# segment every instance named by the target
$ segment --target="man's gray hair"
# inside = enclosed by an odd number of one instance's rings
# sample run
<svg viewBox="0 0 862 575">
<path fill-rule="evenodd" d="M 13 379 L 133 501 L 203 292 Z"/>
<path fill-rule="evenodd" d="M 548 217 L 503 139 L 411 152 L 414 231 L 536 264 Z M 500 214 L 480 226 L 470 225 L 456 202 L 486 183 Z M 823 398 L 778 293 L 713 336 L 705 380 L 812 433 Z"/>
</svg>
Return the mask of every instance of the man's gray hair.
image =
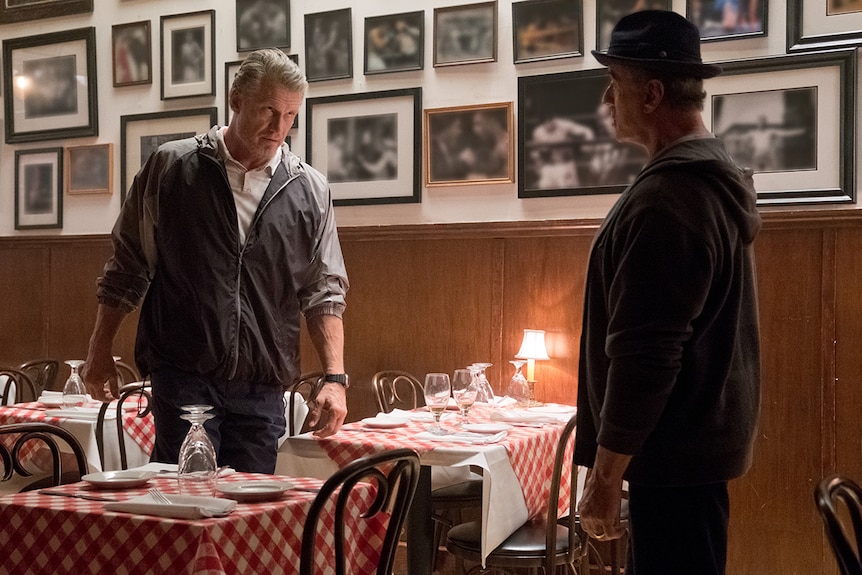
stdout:
<svg viewBox="0 0 862 575">
<path fill-rule="evenodd" d="M 305 94 L 308 85 L 306 77 L 295 62 L 281 50 L 267 48 L 255 51 L 249 54 L 240 66 L 235 76 L 231 90 L 243 93 L 254 93 L 265 80 L 269 80 L 293 92 Z"/>
</svg>

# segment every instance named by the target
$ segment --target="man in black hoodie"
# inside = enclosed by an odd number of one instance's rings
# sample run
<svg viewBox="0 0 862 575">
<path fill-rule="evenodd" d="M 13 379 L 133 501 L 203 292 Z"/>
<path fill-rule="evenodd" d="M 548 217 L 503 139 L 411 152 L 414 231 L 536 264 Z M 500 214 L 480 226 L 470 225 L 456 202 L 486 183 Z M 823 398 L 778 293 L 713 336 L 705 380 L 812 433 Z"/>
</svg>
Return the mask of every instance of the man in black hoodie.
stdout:
<svg viewBox="0 0 862 575">
<path fill-rule="evenodd" d="M 759 406 L 759 343 L 752 243 L 761 226 L 750 170 L 738 169 L 720 141 L 712 136 L 702 121 L 703 79 L 717 75 L 721 68 L 701 62 L 698 29 L 674 12 L 648 10 L 623 17 L 614 29 L 608 53 L 592 52 L 607 67 L 610 81 L 602 100 L 612 113 L 617 140 L 639 144 L 648 151 L 647 164 L 608 214 L 594 241 L 586 281 L 578 392 L 579 417 L 575 456 L 578 464 L 590 468 L 579 508 L 583 527 L 594 539 L 613 539 L 624 535 L 619 519 L 623 480 L 629 484 L 631 554 L 627 573 L 638 575 L 709 575 L 724 574 L 729 510 L 727 483 L 750 467 Z"/>
</svg>

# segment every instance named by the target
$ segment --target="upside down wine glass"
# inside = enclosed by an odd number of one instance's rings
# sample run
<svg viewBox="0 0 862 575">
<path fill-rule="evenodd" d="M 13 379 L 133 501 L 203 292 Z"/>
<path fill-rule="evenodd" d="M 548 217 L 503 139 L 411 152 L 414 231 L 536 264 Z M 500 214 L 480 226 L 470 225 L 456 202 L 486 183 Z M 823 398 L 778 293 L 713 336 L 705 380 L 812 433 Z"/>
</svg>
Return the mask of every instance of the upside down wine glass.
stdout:
<svg viewBox="0 0 862 575">
<path fill-rule="evenodd" d="M 83 380 L 78 371 L 80 366 L 84 364 L 84 360 L 66 360 L 64 363 L 68 364 L 71 368 L 71 373 L 64 386 L 62 394 L 62 400 L 65 408 L 81 406 L 86 403 L 86 389 Z"/>
<path fill-rule="evenodd" d="M 469 368 L 473 376 L 477 389 L 477 396 L 475 401 L 493 406 L 495 400 L 493 389 L 485 374 L 485 370 L 493 365 L 489 363 L 474 363 Z"/>
<path fill-rule="evenodd" d="M 446 373 L 430 373 L 425 376 L 424 394 L 426 405 L 429 410 L 433 415 L 435 424 L 431 431 L 441 432 L 440 419 L 443 412 L 446 408 L 451 394 L 451 389 L 449 375 Z"/>
<path fill-rule="evenodd" d="M 187 412 L 179 416 L 192 424 L 180 448 L 178 470 L 178 481 L 180 493 L 195 495 L 214 495 L 217 470 L 217 461 L 214 447 L 204 428 L 204 422 L 215 416 L 206 412 L 213 408 L 208 405 L 186 405 L 181 408 Z"/>
</svg>

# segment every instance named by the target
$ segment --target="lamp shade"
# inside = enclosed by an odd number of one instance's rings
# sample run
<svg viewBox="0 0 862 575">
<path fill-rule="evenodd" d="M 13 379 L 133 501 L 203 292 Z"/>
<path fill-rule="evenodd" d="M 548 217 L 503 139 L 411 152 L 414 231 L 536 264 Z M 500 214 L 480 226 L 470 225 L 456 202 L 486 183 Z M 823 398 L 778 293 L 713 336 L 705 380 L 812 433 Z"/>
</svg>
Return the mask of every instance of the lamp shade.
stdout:
<svg viewBox="0 0 862 575">
<path fill-rule="evenodd" d="M 543 360 L 550 360 L 547 352 L 544 338 L 545 334 L 545 330 L 539 330 L 525 329 L 523 341 L 519 350 L 515 357 L 520 359 Z"/>
</svg>

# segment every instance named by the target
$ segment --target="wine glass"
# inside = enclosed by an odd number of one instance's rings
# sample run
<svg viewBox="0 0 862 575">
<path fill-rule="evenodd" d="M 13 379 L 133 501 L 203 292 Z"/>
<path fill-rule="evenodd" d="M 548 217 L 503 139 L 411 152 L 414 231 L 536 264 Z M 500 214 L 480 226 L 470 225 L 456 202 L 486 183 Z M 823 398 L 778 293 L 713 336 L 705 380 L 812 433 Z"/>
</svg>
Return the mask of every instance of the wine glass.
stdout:
<svg viewBox="0 0 862 575">
<path fill-rule="evenodd" d="M 425 376 L 424 394 L 426 405 L 429 410 L 433 415 L 435 423 L 433 431 L 442 432 L 440 424 L 440 419 L 443 412 L 447 406 L 451 392 L 450 379 L 448 373 L 430 373 Z"/>
<path fill-rule="evenodd" d="M 469 368 L 474 375 L 478 392 L 476 398 L 476 402 L 486 403 L 492 407 L 494 403 L 494 392 L 485 374 L 485 370 L 493 364 L 487 363 L 474 363 Z"/>
<path fill-rule="evenodd" d="M 460 410 L 463 424 L 468 421 L 468 413 L 476 399 L 478 392 L 476 385 L 473 380 L 473 376 L 469 369 L 456 369 L 453 375 L 452 382 L 452 394 Z"/>
<path fill-rule="evenodd" d="M 63 406 L 68 408 L 85 405 L 87 397 L 85 385 L 78 371 L 80 366 L 84 364 L 84 360 L 66 360 L 65 363 L 71 367 L 71 372 L 65 383 L 62 394 Z"/>
<path fill-rule="evenodd" d="M 178 481 L 180 493 L 185 494 L 210 495 L 214 494 L 217 471 L 217 461 L 214 447 L 204 428 L 204 422 L 215 416 L 208 412 L 213 407 L 208 405 L 186 405 L 181 408 L 187 412 L 179 416 L 192 424 L 181 446 L 179 454 Z"/>
<path fill-rule="evenodd" d="M 530 399 L 529 384 L 522 372 L 522 367 L 526 362 L 526 360 L 515 359 L 510 361 L 515 367 L 515 372 L 511 378 L 507 392 L 508 396 L 516 400 L 517 404 L 528 404 Z"/>
</svg>

